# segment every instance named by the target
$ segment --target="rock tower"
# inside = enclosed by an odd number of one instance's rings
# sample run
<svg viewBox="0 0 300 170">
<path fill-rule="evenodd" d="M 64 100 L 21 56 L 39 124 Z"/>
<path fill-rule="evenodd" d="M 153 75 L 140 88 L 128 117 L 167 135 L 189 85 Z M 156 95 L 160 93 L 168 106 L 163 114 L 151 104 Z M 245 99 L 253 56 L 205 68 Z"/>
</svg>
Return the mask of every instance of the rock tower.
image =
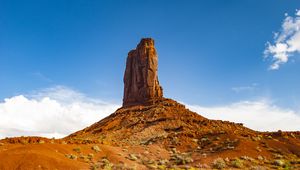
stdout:
<svg viewBox="0 0 300 170">
<path fill-rule="evenodd" d="M 136 49 L 130 51 L 127 58 L 126 67 L 124 77 L 124 89 L 123 106 L 128 106 L 144 104 L 150 104 L 162 98 L 163 96 L 163 92 L 162 88 L 159 84 L 157 71 L 158 63 L 158 59 L 155 47 L 154 46 L 154 40 L 150 38 L 143 38 L 137 46 Z"/>
</svg>

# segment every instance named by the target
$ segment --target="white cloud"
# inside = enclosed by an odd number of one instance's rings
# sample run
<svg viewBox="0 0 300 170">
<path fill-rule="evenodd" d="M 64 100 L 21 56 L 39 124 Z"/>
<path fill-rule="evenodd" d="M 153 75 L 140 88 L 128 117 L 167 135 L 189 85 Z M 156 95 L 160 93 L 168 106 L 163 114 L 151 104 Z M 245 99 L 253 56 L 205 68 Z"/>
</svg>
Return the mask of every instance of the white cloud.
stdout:
<svg viewBox="0 0 300 170">
<path fill-rule="evenodd" d="M 268 42 L 264 54 L 265 52 L 265 57 L 269 57 L 273 59 L 273 63 L 270 67 L 271 70 L 274 70 L 279 69 L 282 64 L 287 63 L 291 56 L 296 55 L 294 54 L 300 53 L 300 10 L 296 10 L 295 16 L 293 17 L 292 17 L 287 14 L 285 14 L 286 17 L 283 22 L 281 28 L 280 32 L 275 33 L 274 36 L 274 43 L 272 43 Z"/>
<path fill-rule="evenodd" d="M 30 95 L 20 95 L 5 99 L 3 102 L 0 102 L 0 138 L 18 136 L 35 136 L 54 137 L 58 138 L 63 137 L 78 130 L 80 130 L 98 121 L 112 113 L 121 105 L 117 104 L 109 103 L 86 97 L 84 94 L 62 86 L 54 87 L 37 91 Z M 266 100 L 260 100 L 258 101 L 247 101 L 235 103 L 229 105 L 216 107 L 207 107 L 196 105 L 187 105 L 187 107 L 210 119 L 214 119 L 227 120 L 241 123 L 250 128 L 263 131 L 275 131 L 279 129 L 284 130 L 300 130 L 300 119 L 299 112 L 287 109 L 284 109 L 274 105 Z"/>
<path fill-rule="evenodd" d="M 299 112 L 287 109 L 281 108 L 277 106 L 266 100 L 260 100 L 258 101 L 246 101 L 230 104 L 231 105 L 212 107 L 205 107 L 197 105 L 187 105 L 188 108 L 196 112 L 205 117 L 212 119 L 222 120 L 226 120 L 238 123 L 243 123 L 245 126 L 255 130 L 262 131 L 275 131 L 279 130 L 294 131 L 300 131 L 300 116 Z"/>
<path fill-rule="evenodd" d="M 66 87 L 57 86 L 55 87 L 42 90 L 28 96 L 20 95 L 5 99 L 0 104 L 0 138 L 16 136 L 30 136 L 34 135 L 48 137 L 57 137 L 55 138 L 63 137 L 71 133 L 84 128 L 114 112 L 119 106 L 118 104 L 108 103 L 86 97 L 82 94 Z"/>
<path fill-rule="evenodd" d="M 300 10 L 297 10 L 296 13 L 297 16 L 300 16 Z"/>
</svg>

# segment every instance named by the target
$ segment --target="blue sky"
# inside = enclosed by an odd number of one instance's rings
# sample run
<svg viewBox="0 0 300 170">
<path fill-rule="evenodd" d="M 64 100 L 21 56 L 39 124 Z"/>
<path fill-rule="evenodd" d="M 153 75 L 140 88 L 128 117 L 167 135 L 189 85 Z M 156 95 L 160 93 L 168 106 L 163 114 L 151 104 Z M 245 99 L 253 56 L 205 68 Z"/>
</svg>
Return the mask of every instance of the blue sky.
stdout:
<svg viewBox="0 0 300 170">
<path fill-rule="evenodd" d="M 300 71 L 299 58 L 294 57 L 294 62 L 289 62 L 280 69 L 275 71 L 268 70 L 271 60 L 263 60 L 263 52 L 266 47 L 265 43 L 273 40 L 273 33 L 279 30 L 286 13 L 293 15 L 296 9 L 300 7 L 299 1 L 252 1 L 85 1 L 9 1 L 1 0 L 0 5 L 0 88 L 0 98 L 4 98 L 38 89 L 56 85 L 63 85 L 74 88 L 91 96 L 119 102 L 122 98 L 123 88 L 122 80 L 127 52 L 134 48 L 142 37 L 154 37 L 159 57 L 159 78 L 165 92 L 165 96 L 196 104 L 212 105 L 252 98 L 263 97 L 272 98 L 281 105 L 289 107 L 296 107 L 300 101 L 300 82 L 297 77 Z M 247 89 L 237 92 L 231 89 L 242 87 L 249 87 L 255 85 L 253 89 Z"/>
<path fill-rule="evenodd" d="M 55 87 L 67 87 L 90 97 L 121 104 L 123 93 L 123 77 L 128 50 L 134 49 L 142 37 L 151 37 L 155 39 L 156 46 L 159 57 L 159 80 L 164 89 L 165 96 L 190 104 L 206 106 L 214 106 L 225 105 L 242 101 L 263 100 L 269 100 L 277 106 L 288 109 L 299 110 L 300 102 L 300 62 L 299 51 L 288 51 L 289 58 L 288 62 L 281 62 L 278 69 L 269 69 L 273 62 L 285 60 L 271 56 L 277 52 L 269 50 L 269 57 L 264 59 L 264 51 L 270 47 L 277 45 L 273 33 L 282 32 L 282 25 L 288 16 L 295 17 L 297 9 L 300 9 L 300 4 L 298 0 L 285 1 L 281 0 L 244 0 L 170 1 L 148 0 L 142 1 L 134 0 L 92 1 L 80 0 L 67 1 L 55 0 L 30 0 L 26 1 L 6 0 L 0 0 L 0 101 L 14 96 L 30 94 L 40 90 Z"/>
</svg>

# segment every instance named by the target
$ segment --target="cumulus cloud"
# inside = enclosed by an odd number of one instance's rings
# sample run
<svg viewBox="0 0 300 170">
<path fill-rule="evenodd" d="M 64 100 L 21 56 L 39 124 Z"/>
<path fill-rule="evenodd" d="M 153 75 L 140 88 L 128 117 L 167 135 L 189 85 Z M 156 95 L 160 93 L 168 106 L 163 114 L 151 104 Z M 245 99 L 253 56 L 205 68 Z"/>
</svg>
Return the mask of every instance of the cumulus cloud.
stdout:
<svg viewBox="0 0 300 170">
<path fill-rule="evenodd" d="M 270 67 L 271 70 L 275 70 L 279 69 L 282 64 L 287 63 L 291 56 L 295 55 L 300 53 L 300 10 L 296 10 L 295 16 L 290 16 L 287 14 L 285 14 L 286 17 L 283 22 L 281 28 L 280 32 L 275 33 L 274 36 L 274 41 L 273 43 L 267 42 L 267 44 L 266 48 L 264 52 L 265 53 L 265 57 L 269 57 L 273 59 L 273 63 Z"/>
<path fill-rule="evenodd" d="M 90 98 L 79 92 L 63 86 L 57 86 L 41 90 L 33 92 L 29 95 L 20 95 L 4 99 L 0 104 L 0 138 L 19 136 L 39 136 L 60 138 L 74 132 L 82 129 L 102 119 L 115 111 L 121 105 L 108 102 L 104 102 L 97 99 Z M 260 100 L 258 101 L 245 101 L 217 107 L 208 107 L 197 105 L 187 105 L 188 108 L 206 117 L 211 119 L 228 120 L 234 122 L 242 123 L 246 126 L 253 129 L 263 131 L 290 130 L 300 130 L 300 119 L 299 112 L 279 107 L 266 100 Z"/>
<path fill-rule="evenodd" d="M 209 107 L 205 107 L 197 105 L 187 105 L 188 108 L 198 113 L 203 116 L 211 119 L 222 120 L 226 120 L 238 123 L 243 123 L 245 126 L 255 130 L 262 131 L 275 131 L 279 130 L 294 131 L 300 131 L 300 116 L 299 112 L 288 109 L 281 108 L 273 104 L 267 100 L 260 100 L 258 101 L 245 101 L 239 102 L 224 106 Z"/>
<path fill-rule="evenodd" d="M 20 95 L 4 99 L 4 101 L 0 103 L 0 138 L 16 136 L 32 136 L 34 135 L 48 137 L 54 137 L 58 138 L 63 137 L 71 133 L 84 128 L 114 112 L 119 106 L 118 104 L 104 102 L 99 100 L 88 98 L 83 94 L 66 87 L 56 86 L 57 87 L 50 88 L 35 92 L 30 95 Z"/>
</svg>

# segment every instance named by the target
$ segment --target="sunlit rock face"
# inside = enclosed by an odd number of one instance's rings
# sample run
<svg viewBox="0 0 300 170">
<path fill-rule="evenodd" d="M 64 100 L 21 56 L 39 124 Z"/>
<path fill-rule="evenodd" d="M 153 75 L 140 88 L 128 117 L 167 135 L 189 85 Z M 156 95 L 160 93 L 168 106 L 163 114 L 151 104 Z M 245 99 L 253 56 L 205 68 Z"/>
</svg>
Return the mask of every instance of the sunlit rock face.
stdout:
<svg viewBox="0 0 300 170">
<path fill-rule="evenodd" d="M 159 84 L 157 71 L 158 63 L 158 59 L 155 47 L 154 46 L 154 40 L 150 38 L 143 38 L 140 42 L 135 49 L 130 51 L 127 58 L 126 67 L 124 77 L 124 89 L 123 106 L 129 106 L 143 104 L 150 104 L 162 98 L 163 96 L 163 92 L 162 88 Z"/>
</svg>

